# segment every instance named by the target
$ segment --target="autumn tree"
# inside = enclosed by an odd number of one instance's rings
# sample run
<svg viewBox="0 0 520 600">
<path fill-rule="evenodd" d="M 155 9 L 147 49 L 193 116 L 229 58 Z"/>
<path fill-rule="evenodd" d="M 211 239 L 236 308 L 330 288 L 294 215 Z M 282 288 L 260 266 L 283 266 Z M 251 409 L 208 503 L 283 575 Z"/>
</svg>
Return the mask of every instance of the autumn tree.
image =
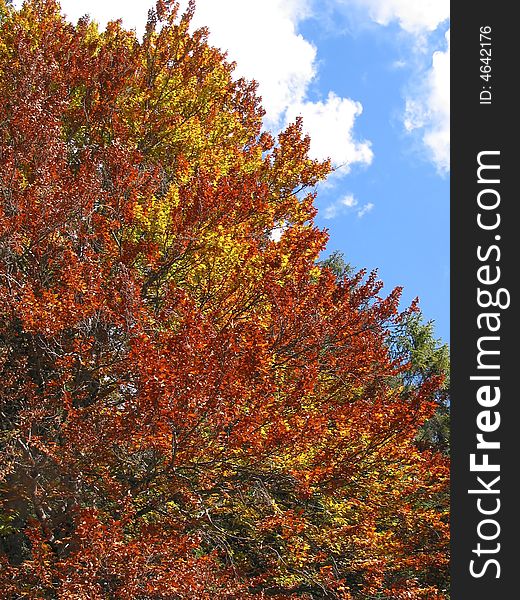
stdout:
<svg viewBox="0 0 520 600">
<path fill-rule="evenodd" d="M 435 412 L 418 431 L 417 442 L 423 447 L 434 447 L 442 452 L 449 453 L 450 427 L 449 423 L 450 415 L 449 407 L 450 359 L 448 345 L 434 337 L 434 321 L 425 321 L 423 314 L 418 308 L 416 299 L 413 306 L 402 314 L 400 319 L 388 328 L 388 336 L 386 341 L 393 359 L 405 364 L 406 368 L 401 370 L 394 381 L 396 386 L 404 386 L 412 391 L 418 388 L 429 378 L 433 376 L 441 378 L 442 382 L 433 392 L 432 397 L 436 404 Z M 356 268 L 346 262 L 344 254 L 335 250 L 327 257 L 319 262 L 320 266 L 329 268 L 340 282 L 353 274 Z"/>
<path fill-rule="evenodd" d="M 346 273 L 339 278 L 318 259 L 328 237 L 313 224 L 315 187 L 331 166 L 308 157 L 309 139 L 303 136 L 299 119 L 275 137 L 261 129 L 263 113 L 255 84 L 233 77 L 233 64 L 207 42 L 207 31 L 190 29 L 193 5 L 182 15 L 174 2 L 160 1 L 150 14 L 142 41 L 116 21 L 102 31 L 86 18 L 73 25 L 64 20 L 54 0 L 29 0 L 19 10 L 0 0 L 0 367 L 1 371 L 0 588 L 5 599 L 245 599 L 250 598 L 445 599 L 448 532 L 446 495 L 447 455 L 416 443 L 418 431 L 434 412 L 442 375 L 426 371 L 409 386 L 406 377 L 411 362 L 394 355 L 388 336 L 406 317 L 398 312 L 399 289 L 384 298 L 375 273 Z"/>
</svg>

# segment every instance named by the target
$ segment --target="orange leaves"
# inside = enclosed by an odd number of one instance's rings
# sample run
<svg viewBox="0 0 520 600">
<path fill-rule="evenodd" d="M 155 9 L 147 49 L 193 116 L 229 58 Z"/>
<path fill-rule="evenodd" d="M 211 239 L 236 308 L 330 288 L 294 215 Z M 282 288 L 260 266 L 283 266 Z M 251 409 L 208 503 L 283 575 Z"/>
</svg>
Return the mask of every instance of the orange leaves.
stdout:
<svg viewBox="0 0 520 600">
<path fill-rule="evenodd" d="M 287 196 L 293 194 L 295 189 L 304 188 L 313 186 L 330 172 L 330 162 L 322 163 L 309 159 L 308 152 L 310 145 L 310 139 L 302 135 L 302 120 L 300 116 L 294 124 L 290 125 L 286 130 L 279 134 L 278 144 L 273 151 L 272 166 L 270 170 L 272 174 L 271 184 L 276 193 L 281 195 L 281 201 L 285 200 Z"/>
<path fill-rule="evenodd" d="M 446 565 L 447 521 L 445 457 L 416 448 L 417 430 L 432 413 L 440 378 L 428 376 L 415 386 L 401 386 L 407 362 L 394 360 L 387 342 L 389 329 L 399 323 L 399 288 L 384 299 L 375 273 L 338 278 L 316 262 L 328 236 L 315 227 L 314 186 L 331 168 L 310 158 L 299 120 L 275 138 L 261 129 L 262 110 L 253 83 L 235 79 L 221 52 L 208 46 L 206 31 L 188 32 L 192 9 L 179 18 L 175 3 L 159 2 L 142 42 L 115 22 L 103 33 L 85 19 L 73 26 L 61 19 L 53 2 L 29 1 L 23 9 L 3 8 L 0 24 L 0 90 L 6 101 L 0 105 L 0 341 L 2 439 L 0 454 L 6 466 L 0 482 L 0 521 L 9 514 L 2 586 L 14 597 L 199 599 L 320 598 L 366 599 L 368 594 L 392 598 L 441 598 Z"/>
</svg>

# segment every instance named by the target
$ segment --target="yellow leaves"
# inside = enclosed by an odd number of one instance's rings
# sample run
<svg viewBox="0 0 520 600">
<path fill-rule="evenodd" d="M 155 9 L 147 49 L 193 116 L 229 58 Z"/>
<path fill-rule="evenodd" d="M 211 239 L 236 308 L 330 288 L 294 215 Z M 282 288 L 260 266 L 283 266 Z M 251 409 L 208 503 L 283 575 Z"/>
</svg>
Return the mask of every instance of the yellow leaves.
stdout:
<svg viewBox="0 0 520 600">
<path fill-rule="evenodd" d="M 295 189 L 303 189 L 314 186 L 319 181 L 325 178 L 330 173 L 330 163 L 327 161 L 323 163 L 309 159 L 308 154 L 310 143 L 309 138 L 302 135 L 302 121 L 299 117 L 295 123 L 290 125 L 278 135 L 278 143 L 269 159 L 272 163 L 272 170 L 276 176 L 272 181 L 273 189 L 278 193 L 285 195 Z"/>
<path fill-rule="evenodd" d="M 93 49 L 92 56 L 96 56 L 99 52 L 102 45 L 102 36 L 107 34 L 101 34 L 99 28 L 98 24 L 95 20 L 90 20 L 86 25 L 83 30 L 83 43 L 91 49 Z"/>
<path fill-rule="evenodd" d="M 406 424 L 407 397 L 391 384 L 396 373 L 385 350 L 385 327 L 399 300 L 393 296 L 382 310 L 377 285 L 346 278 L 341 284 L 315 264 L 327 235 L 314 227 L 314 194 L 302 195 L 326 174 L 329 166 L 310 159 L 299 122 L 274 139 L 261 131 L 261 110 L 252 85 L 234 79 L 220 52 L 207 46 L 203 33 L 188 34 L 188 21 L 178 24 L 164 1 L 142 44 L 115 24 L 103 34 L 83 22 L 76 28 L 37 10 L 48 3 L 31 2 L 33 24 L 27 25 L 28 8 L 18 19 L 18 31 L 32 31 L 14 69 L 9 55 L 21 52 L 8 27 L 2 28 L 0 67 L 11 74 L 3 94 L 24 108 L 23 134 L 29 143 L 13 159 L 11 137 L 0 152 L 7 179 L 15 160 L 32 162 L 12 186 L 12 218 L 1 216 L 3 253 L 8 258 L 1 289 L 2 325 L 7 330 L 2 359 L 13 374 L 5 387 L 18 423 L 26 426 L 47 456 L 42 493 L 53 514 L 74 525 L 70 534 L 78 552 L 67 557 L 65 579 L 58 560 L 44 569 L 56 595 L 95 598 L 100 580 L 109 595 L 169 597 L 190 587 L 191 596 L 205 600 L 249 597 L 245 586 L 259 590 L 308 586 L 312 593 L 349 598 L 345 575 L 381 595 L 381 573 L 391 577 L 417 565 L 402 532 L 413 528 L 417 541 L 445 538 L 445 514 L 435 507 L 447 466 L 414 449 L 414 423 Z M 71 497 L 77 505 L 93 510 L 86 524 L 62 502 Z M 29 101 L 19 80 L 38 92 L 36 107 Z M 59 541 L 62 523 L 49 518 L 50 535 Z M 32 60 L 41 40 L 46 43 L 36 68 Z M 28 489 L 16 498 L 27 510 Z M 66 44 L 48 34 L 62 30 Z M 284 230 L 278 242 L 272 234 L 276 228 Z M 3 122 L 13 125 L 3 105 Z M 384 565 L 385 552 L 395 563 Z"/>
<path fill-rule="evenodd" d="M 203 237 L 203 241 L 205 242 L 207 251 L 205 253 L 210 257 L 223 262 L 217 270 L 232 268 L 238 264 L 244 256 L 247 251 L 247 247 L 242 242 L 237 232 L 228 230 L 220 225 Z"/>
<path fill-rule="evenodd" d="M 140 199 L 134 206 L 134 220 L 136 224 L 135 233 L 135 239 L 139 239 L 144 235 L 148 239 L 154 241 L 163 241 L 166 232 L 169 224 L 171 210 L 177 206 L 179 201 L 178 194 L 178 190 L 172 186 L 169 193 L 164 198 L 158 199 L 154 196 L 148 199 Z"/>
<path fill-rule="evenodd" d="M 306 541 L 298 537 L 292 537 L 287 543 L 287 550 L 291 553 L 292 557 L 292 561 L 295 566 L 300 568 L 304 566 L 308 561 L 309 557 L 309 551 L 311 548 L 310 544 Z"/>
</svg>

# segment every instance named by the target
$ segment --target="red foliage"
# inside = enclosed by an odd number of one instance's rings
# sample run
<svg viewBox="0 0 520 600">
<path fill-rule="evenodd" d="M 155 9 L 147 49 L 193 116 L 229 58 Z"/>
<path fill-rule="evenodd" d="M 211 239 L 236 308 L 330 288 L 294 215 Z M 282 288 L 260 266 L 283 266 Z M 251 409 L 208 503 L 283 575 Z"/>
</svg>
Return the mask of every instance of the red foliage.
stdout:
<svg viewBox="0 0 520 600">
<path fill-rule="evenodd" d="M 18 11 L 0 2 L 0 363 L 3 385 L 0 396 L 2 468 L 0 518 L 3 569 L 0 579 L 4 598 L 246 599 L 250 598 L 443 598 L 447 557 L 446 457 L 416 448 L 416 431 L 435 410 L 433 397 L 441 382 L 434 376 L 412 389 L 398 385 L 404 366 L 392 359 L 386 340 L 389 328 L 398 322 L 399 289 L 382 299 L 375 274 L 339 279 L 316 262 L 328 236 L 314 226 L 313 187 L 330 167 L 307 158 L 309 144 L 298 121 L 274 140 L 261 130 L 262 111 L 253 84 L 231 78 L 232 69 L 221 53 L 207 45 L 205 31 L 188 33 L 191 9 L 180 19 L 172 2 L 159 2 L 142 42 L 114 22 L 102 34 L 85 19 L 73 26 L 64 21 L 53 1 L 34 0 Z M 271 239 L 275 227 L 284 229 L 280 241 Z"/>
</svg>

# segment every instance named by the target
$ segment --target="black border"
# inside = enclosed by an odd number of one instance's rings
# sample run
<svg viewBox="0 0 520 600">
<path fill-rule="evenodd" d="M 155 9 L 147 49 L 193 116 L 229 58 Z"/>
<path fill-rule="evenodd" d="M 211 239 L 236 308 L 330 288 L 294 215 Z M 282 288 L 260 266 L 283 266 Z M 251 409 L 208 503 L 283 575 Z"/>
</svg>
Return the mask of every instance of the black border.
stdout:
<svg viewBox="0 0 520 600">
<path fill-rule="evenodd" d="M 513 344 L 517 337 L 516 298 L 513 287 L 520 257 L 517 241 L 520 237 L 516 231 L 516 205 L 520 203 L 520 164 L 515 163 L 518 153 L 514 143 L 519 131 L 518 106 L 514 92 L 518 69 L 515 59 L 519 25 L 514 16 L 515 3 L 476 1 L 452 3 L 451 10 L 451 357 L 452 364 L 451 391 L 452 452 L 451 560 L 452 600 L 511 600 L 519 596 L 517 580 L 520 570 L 515 561 L 520 541 L 516 509 L 520 504 L 520 491 L 517 463 L 520 428 L 519 412 L 520 394 L 514 383 L 516 356 Z M 477 473 L 470 473 L 469 455 L 475 451 L 477 427 L 476 418 L 480 408 L 476 400 L 476 392 L 480 384 L 468 378 L 477 373 L 477 314 L 484 311 L 477 306 L 477 268 L 483 264 L 477 258 L 477 245 L 490 246 L 496 234 L 500 235 L 501 262 L 489 261 L 500 266 L 502 278 L 497 286 L 507 288 L 511 293 L 511 305 L 501 312 L 500 351 L 501 400 L 498 408 L 502 423 L 494 438 L 501 441 L 501 449 L 490 452 L 490 458 L 500 461 L 500 490 L 501 508 L 495 517 L 501 526 L 500 551 L 488 557 L 498 559 L 501 569 L 499 579 L 493 566 L 480 578 L 470 575 L 469 561 L 476 556 L 472 552 L 478 542 L 477 525 L 483 517 L 476 509 L 476 496 L 467 493 L 475 487 Z M 477 154 L 486 150 L 500 150 L 500 183 L 496 188 L 500 194 L 501 229 L 486 233 L 477 226 L 477 195 L 482 186 L 477 183 Z M 492 76 L 487 83 L 480 78 L 480 26 L 491 26 L 492 48 Z M 492 93 L 492 104 L 480 104 L 480 91 L 489 83 Z"/>
</svg>

